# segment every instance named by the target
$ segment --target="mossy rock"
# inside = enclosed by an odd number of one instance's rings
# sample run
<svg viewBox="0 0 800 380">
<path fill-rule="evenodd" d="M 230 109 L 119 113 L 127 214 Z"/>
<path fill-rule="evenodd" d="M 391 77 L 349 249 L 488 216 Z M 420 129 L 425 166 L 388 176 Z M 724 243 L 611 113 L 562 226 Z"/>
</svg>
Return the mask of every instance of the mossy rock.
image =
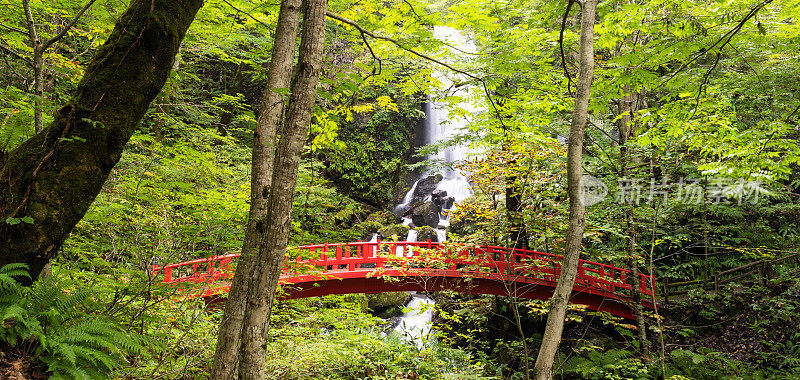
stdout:
<svg viewBox="0 0 800 380">
<path fill-rule="evenodd" d="M 417 241 L 424 242 L 429 240 L 432 242 L 438 242 L 438 237 L 436 229 L 428 226 L 424 226 L 416 229 L 418 233 L 417 236 Z"/>
<path fill-rule="evenodd" d="M 401 224 L 394 224 L 381 228 L 379 232 L 383 239 L 388 240 L 405 240 L 409 230 L 409 227 Z"/>
<path fill-rule="evenodd" d="M 361 223 L 360 224 L 361 230 L 362 228 L 364 232 L 369 233 L 376 233 L 381 230 L 381 229 L 383 225 L 379 222 L 371 220 L 368 220 Z"/>
</svg>

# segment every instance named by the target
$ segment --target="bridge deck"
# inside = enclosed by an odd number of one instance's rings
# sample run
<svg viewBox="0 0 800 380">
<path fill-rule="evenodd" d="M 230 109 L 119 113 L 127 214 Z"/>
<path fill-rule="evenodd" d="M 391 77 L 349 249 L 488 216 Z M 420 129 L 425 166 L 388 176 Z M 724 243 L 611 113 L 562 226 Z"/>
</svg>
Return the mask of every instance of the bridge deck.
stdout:
<svg viewBox="0 0 800 380">
<path fill-rule="evenodd" d="M 290 299 L 334 294 L 373 293 L 396 291 L 437 291 L 449 289 L 464 293 L 506 295 L 530 299 L 547 299 L 551 297 L 561 269 L 561 256 L 529 250 L 489 246 L 469 246 L 421 242 L 383 242 L 379 241 L 314 245 L 293 248 L 289 250 L 280 281 L 283 291 L 282 299 Z M 638 286 L 645 307 L 654 308 L 651 301 L 655 283 L 652 277 L 641 274 L 634 280 L 630 270 L 580 259 L 571 303 L 587 305 L 588 309 L 604 311 L 627 318 L 632 318 L 631 291 L 634 285 Z M 202 283 L 200 295 L 209 301 L 223 301 L 235 269 L 233 262 L 240 254 L 230 254 L 163 266 L 153 270 L 163 273 L 165 283 Z"/>
</svg>

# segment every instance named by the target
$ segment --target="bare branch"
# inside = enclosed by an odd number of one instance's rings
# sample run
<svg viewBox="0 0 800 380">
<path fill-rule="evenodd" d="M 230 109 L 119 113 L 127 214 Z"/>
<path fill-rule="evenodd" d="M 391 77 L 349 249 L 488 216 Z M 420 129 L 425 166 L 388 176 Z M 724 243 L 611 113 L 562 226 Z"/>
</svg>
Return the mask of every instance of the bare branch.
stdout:
<svg viewBox="0 0 800 380">
<path fill-rule="evenodd" d="M 253 20 L 265 27 L 271 30 L 273 27 L 268 25 L 264 22 L 256 18 L 250 13 L 242 10 L 238 8 L 232 4 L 227 0 L 221 0 L 225 3 L 237 11 L 244 14 Z"/>
<path fill-rule="evenodd" d="M 375 59 L 378 63 L 378 69 L 377 74 L 374 70 L 372 74 L 373 75 L 379 75 L 382 71 L 382 60 L 376 56 L 363 31 L 360 34 L 362 39 L 370 53 L 374 60 Z"/>
<path fill-rule="evenodd" d="M 564 50 L 564 35 L 566 27 L 566 22 L 570 12 L 571 8 L 575 1 L 576 0 L 568 0 L 567 6 L 562 18 L 560 31 L 559 36 L 559 40 L 560 54 L 563 68 L 566 79 L 567 77 L 568 83 L 567 90 L 571 97 L 573 95 L 571 88 L 572 84 L 572 79 L 566 64 L 566 60 Z"/>
<path fill-rule="evenodd" d="M 19 33 L 26 35 L 29 33 L 25 31 L 25 30 L 11 26 L 1 23 L 0 22 L 0 27 L 6 28 L 7 30 Z"/>
<path fill-rule="evenodd" d="M 33 62 L 29 59 L 21 55 L 8 47 L 1 45 L 0 46 L 0 50 L 4 51 L 13 56 L 21 60 L 28 65 L 32 67 L 33 66 Z"/>
<path fill-rule="evenodd" d="M 83 14 L 91 7 L 96 0 L 89 0 L 83 7 L 67 25 L 55 36 L 51 38 L 45 43 L 42 46 L 41 50 L 44 51 L 54 43 L 61 39 L 78 21 Z M 29 12 L 28 8 L 25 12 Z M 25 0 L 26 3 L 29 0 Z"/>
<path fill-rule="evenodd" d="M 417 51 L 406 46 L 399 41 L 390 37 L 375 34 L 361 26 L 356 22 L 343 17 L 329 11 L 325 12 L 328 17 L 349 25 L 353 27 L 363 35 L 369 36 L 372 38 L 389 42 L 406 51 L 424 59 L 442 66 L 452 71 L 466 76 L 481 83 L 483 90 L 504 130 L 506 129 L 502 116 L 483 78 L 477 76 L 465 71 L 461 70 L 428 55 Z"/>
<path fill-rule="evenodd" d="M 430 56 L 407 47 L 397 40 L 390 37 L 375 34 L 365 29 L 356 22 L 345 18 L 331 12 L 327 12 L 326 15 L 331 18 L 349 25 L 357 29 L 361 33 L 369 36 L 375 39 L 387 41 L 392 43 L 404 50 L 405 50 L 419 57 L 443 66 L 448 69 L 466 76 L 475 80 L 481 81 L 482 79 L 472 74 L 456 68 L 448 64 Z"/>
</svg>

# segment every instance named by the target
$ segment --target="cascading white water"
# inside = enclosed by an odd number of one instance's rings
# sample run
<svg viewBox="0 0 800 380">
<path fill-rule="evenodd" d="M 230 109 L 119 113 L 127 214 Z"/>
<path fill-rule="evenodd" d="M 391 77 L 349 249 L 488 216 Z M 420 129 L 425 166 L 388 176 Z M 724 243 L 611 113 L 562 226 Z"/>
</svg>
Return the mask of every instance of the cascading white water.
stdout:
<svg viewBox="0 0 800 380">
<path fill-rule="evenodd" d="M 408 341 L 415 344 L 418 348 L 422 348 L 431 328 L 430 323 L 433 317 L 435 301 L 424 295 L 421 294 L 411 293 L 412 299 L 406 306 L 408 310 L 401 318 L 400 323 L 395 327 L 394 332 L 398 334 Z"/>
<path fill-rule="evenodd" d="M 400 204 L 395 206 L 395 211 L 400 210 L 410 205 L 413 199 L 413 195 L 420 180 L 416 180 L 409 191 L 405 195 Z M 404 225 L 411 224 L 411 218 L 405 218 L 408 219 L 408 224 L 406 224 L 404 220 Z"/>
<path fill-rule="evenodd" d="M 453 197 L 457 204 L 473 194 L 468 178 L 453 168 L 452 164 L 466 159 L 470 152 L 468 147 L 461 145 L 455 145 L 440 150 L 435 154 L 430 155 L 426 158 L 445 164 L 439 172 L 443 178 L 436 186 L 437 190 L 447 191 L 447 197 Z M 394 331 L 421 348 L 424 343 L 424 339 L 430 331 L 430 325 L 433 317 L 435 301 L 424 295 L 411 293 L 412 299 L 407 305 L 408 312 L 404 313 L 399 324 Z M 426 118 L 424 125 L 424 142 L 430 145 L 453 137 L 468 125 L 471 120 L 464 117 L 451 118 L 444 102 L 433 100 L 427 103 L 425 108 Z M 437 39 L 444 40 L 459 51 L 475 51 L 475 47 L 465 39 L 461 32 L 451 28 L 436 26 L 433 33 Z M 463 98 L 459 106 L 470 116 L 480 111 L 469 102 L 471 90 L 469 86 L 461 86 L 449 95 Z M 436 232 L 439 243 L 446 241 L 446 229 L 449 225 L 449 210 L 444 210 L 444 215 L 440 216 Z M 418 179 L 395 210 L 402 209 L 410 205 L 419 181 Z M 454 82 L 443 73 L 439 73 L 436 78 L 447 88 L 452 87 Z M 406 241 L 416 241 L 418 234 L 413 228 L 408 234 Z M 403 218 L 403 224 L 407 226 L 412 223 L 411 218 Z M 423 177 L 434 173 L 426 172 Z M 426 200 L 430 200 L 430 195 L 426 195 Z"/>
<path fill-rule="evenodd" d="M 436 189 L 446 191 L 448 196 L 453 197 L 457 203 L 472 195 L 472 190 L 467 178 L 457 170 L 451 167 L 453 163 L 465 160 L 471 152 L 467 145 L 459 144 L 440 149 L 436 154 L 427 158 L 440 161 L 446 166 L 441 172 L 443 180 L 438 183 Z M 472 120 L 464 116 L 458 116 L 452 117 L 444 102 L 435 100 L 426 105 L 425 138 L 426 144 L 434 144 L 441 141 L 451 139 L 459 133 L 465 133 L 468 125 Z M 481 111 L 470 101 L 473 97 L 471 86 L 455 85 L 454 80 L 448 75 L 453 73 L 438 72 L 436 77 L 449 92 L 448 96 L 462 99 L 458 106 L 464 111 L 462 115 L 474 115 Z M 445 41 L 456 48 L 452 50 L 454 56 L 458 56 L 464 52 L 476 52 L 475 46 L 465 38 L 461 32 L 452 28 L 437 25 L 434 29 L 434 36 L 438 39 Z M 459 81 L 467 78 L 459 77 Z"/>
<path fill-rule="evenodd" d="M 435 153 L 430 155 L 426 159 L 442 165 L 439 171 L 443 178 L 436 186 L 437 190 L 445 191 L 448 197 L 453 197 L 457 204 L 473 194 L 468 178 L 452 167 L 454 163 L 465 160 L 471 152 L 468 146 L 460 144 L 440 149 Z M 465 132 L 465 128 L 472 121 L 467 117 L 461 116 L 451 117 L 445 102 L 433 99 L 426 104 L 425 108 L 426 118 L 424 124 L 424 141 L 426 145 L 432 145 L 452 138 L 460 132 Z M 459 108 L 466 112 L 461 115 L 474 115 L 481 111 L 469 101 L 473 98 L 472 93 L 473 89 L 469 86 L 454 86 L 455 81 L 445 72 L 437 71 L 435 76 L 448 91 L 449 96 L 462 98 Z M 476 52 L 474 45 L 467 40 L 459 30 L 438 25 L 434 30 L 434 37 L 447 42 L 453 49 L 453 57 L 466 52 Z M 437 230 L 437 236 L 440 242 L 446 241 L 445 229 L 449 226 L 449 212 L 445 212 L 445 216 L 440 219 Z M 394 210 L 402 209 L 409 206 L 413 199 L 413 195 L 419 183 L 419 179 L 405 195 L 401 203 Z M 411 224 L 411 218 L 404 218 L 403 225 Z M 423 176 L 434 174 L 428 170 Z M 426 195 L 426 201 L 430 199 L 430 195 Z"/>
<path fill-rule="evenodd" d="M 415 292 L 409 292 L 412 298 L 406 306 L 408 311 L 401 316 L 398 324 L 394 329 L 394 333 L 399 335 L 407 341 L 414 344 L 419 348 L 422 348 L 431 328 L 430 324 L 432 320 L 434 311 L 433 307 L 435 301 L 423 294 L 419 294 Z M 406 241 L 416 241 L 417 230 L 410 230 Z M 398 252 L 398 256 L 405 253 Z"/>
</svg>

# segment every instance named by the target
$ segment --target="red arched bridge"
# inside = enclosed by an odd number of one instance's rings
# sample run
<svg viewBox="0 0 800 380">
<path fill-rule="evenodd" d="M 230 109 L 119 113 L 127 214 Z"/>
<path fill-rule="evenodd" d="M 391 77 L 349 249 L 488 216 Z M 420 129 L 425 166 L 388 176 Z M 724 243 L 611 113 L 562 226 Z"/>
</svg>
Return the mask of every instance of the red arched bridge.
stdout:
<svg viewBox="0 0 800 380">
<path fill-rule="evenodd" d="M 433 242 L 377 241 L 300 246 L 289 248 L 280 281 L 282 288 L 281 299 L 290 299 L 337 294 L 407 291 L 438 291 L 448 289 L 471 294 L 487 294 L 546 300 L 551 297 L 560 273 L 562 256 L 529 250 L 489 246 L 468 246 Z M 652 297 L 655 286 L 653 277 L 641 274 L 635 279 L 630 270 L 580 259 L 571 303 L 586 305 L 590 310 L 604 311 L 626 318 L 633 318 L 631 290 L 633 286 L 638 286 L 644 307 L 653 308 Z M 199 283 L 199 294 L 208 302 L 221 302 L 228 291 L 234 270 L 234 260 L 240 255 L 236 253 L 152 268 L 157 272 L 163 272 L 163 282 L 173 284 Z"/>
</svg>

